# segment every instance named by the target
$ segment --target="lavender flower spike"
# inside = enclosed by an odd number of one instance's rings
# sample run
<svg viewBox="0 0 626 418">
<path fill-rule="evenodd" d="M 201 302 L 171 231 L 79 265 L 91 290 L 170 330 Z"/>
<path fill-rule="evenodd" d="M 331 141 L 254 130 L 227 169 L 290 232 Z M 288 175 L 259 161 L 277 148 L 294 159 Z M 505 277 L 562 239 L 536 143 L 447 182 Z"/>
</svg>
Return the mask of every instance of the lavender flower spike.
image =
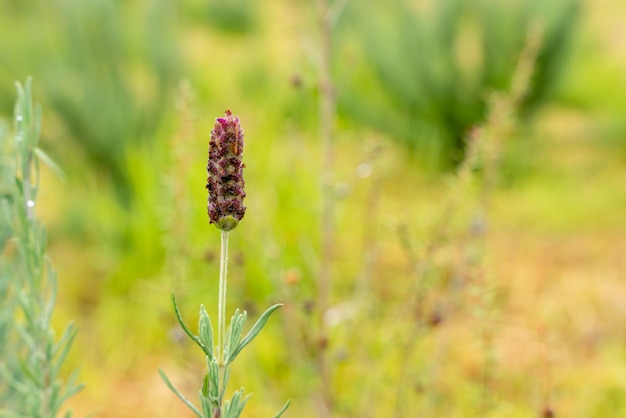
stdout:
<svg viewBox="0 0 626 418">
<path fill-rule="evenodd" d="M 216 119 L 215 126 L 211 133 L 207 171 L 208 175 L 206 187 L 209 193 L 208 202 L 208 213 L 211 223 L 215 224 L 221 231 L 229 231 L 235 228 L 243 217 L 246 209 L 243 203 L 245 197 L 243 171 L 244 165 L 242 161 L 244 142 L 244 134 L 239 122 L 239 118 L 232 115 L 231 110 L 226 110 L 225 117 Z"/>
</svg>

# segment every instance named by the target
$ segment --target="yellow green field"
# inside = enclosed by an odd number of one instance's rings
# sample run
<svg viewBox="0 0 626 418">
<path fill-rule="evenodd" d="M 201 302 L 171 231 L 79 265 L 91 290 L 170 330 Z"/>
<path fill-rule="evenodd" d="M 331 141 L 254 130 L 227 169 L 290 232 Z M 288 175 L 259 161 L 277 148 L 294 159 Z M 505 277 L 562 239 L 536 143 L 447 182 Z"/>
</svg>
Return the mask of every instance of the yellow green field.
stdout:
<svg viewBox="0 0 626 418">
<path fill-rule="evenodd" d="M 172 87 L 153 135 L 126 143 L 117 160 L 128 175 L 130 205 L 120 199 L 111 174 L 88 159 L 57 113 L 44 111 L 43 147 L 65 171 L 66 180 L 43 166 L 37 214 L 49 230 L 49 255 L 60 278 L 54 325 L 60 330 L 71 320 L 80 329 L 65 369 L 78 368 L 86 388 L 66 404 L 76 415 L 114 418 L 194 416 L 166 387 L 157 371 L 160 366 L 194 403 L 205 372 L 203 354 L 179 331 L 170 303 L 170 291 L 175 291 L 184 317 L 195 331 L 200 303 L 216 319 L 220 237 L 206 217 L 206 160 L 210 130 L 227 107 L 240 117 L 245 133 L 246 217 L 231 234 L 227 312 L 242 308 L 254 319 L 273 303 L 285 304 L 234 365 L 229 392 L 243 386 L 252 395 L 243 417 L 272 417 L 289 398 L 293 402 L 285 417 L 323 417 L 323 394 L 332 394 L 331 417 L 626 417 L 626 275 L 626 3 L 619 0 L 583 1 L 567 62 L 552 96 L 527 120 L 484 139 L 505 144 L 495 183 L 484 195 L 479 191 L 482 169 L 474 169 L 471 186 L 461 187 L 455 170 L 434 171 L 421 158 L 413 158 L 390 134 L 337 117 L 334 133 L 334 258 L 324 260 L 322 248 L 322 177 L 325 154 L 318 127 L 319 74 L 314 63 L 318 46 L 314 2 L 279 1 L 257 3 L 258 28 L 246 35 L 223 34 L 200 20 L 180 19 L 178 52 L 185 63 L 180 79 Z M 327 267 L 332 272 L 331 305 L 320 326 L 318 279 Z M 150 100 L 154 77 L 137 63 L 136 73 L 127 74 L 136 93 Z M 315 359 L 322 349 L 331 377 L 323 380 Z M 201 10 L 202 2 L 188 0 L 187 10 Z M 42 82 L 34 77 L 35 99 Z M 347 57 L 344 66 L 363 64 Z"/>
</svg>

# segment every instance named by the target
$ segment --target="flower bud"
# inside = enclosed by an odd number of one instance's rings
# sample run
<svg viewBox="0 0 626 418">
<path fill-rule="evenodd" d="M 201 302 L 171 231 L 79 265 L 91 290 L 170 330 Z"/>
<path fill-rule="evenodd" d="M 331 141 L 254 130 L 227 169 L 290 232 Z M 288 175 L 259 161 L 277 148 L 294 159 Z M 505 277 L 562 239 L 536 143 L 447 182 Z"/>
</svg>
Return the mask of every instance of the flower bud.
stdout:
<svg viewBox="0 0 626 418">
<path fill-rule="evenodd" d="M 208 212 L 210 223 L 214 223 L 220 230 L 229 231 L 235 228 L 243 217 L 246 209 L 243 203 L 245 197 L 243 171 L 244 165 L 242 161 L 244 141 L 244 134 L 239 122 L 239 118 L 232 115 L 231 110 L 226 110 L 225 117 L 216 119 L 215 127 L 211 132 L 207 170 L 208 174 L 206 187 L 209 193 L 208 202 Z"/>
</svg>

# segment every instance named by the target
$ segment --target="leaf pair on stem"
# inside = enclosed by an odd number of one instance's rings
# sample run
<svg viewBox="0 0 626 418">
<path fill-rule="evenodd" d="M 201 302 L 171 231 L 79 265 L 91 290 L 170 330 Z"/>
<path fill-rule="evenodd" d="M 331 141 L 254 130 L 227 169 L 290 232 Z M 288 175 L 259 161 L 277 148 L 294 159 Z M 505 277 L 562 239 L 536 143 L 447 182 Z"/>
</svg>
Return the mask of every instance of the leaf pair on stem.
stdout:
<svg viewBox="0 0 626 418">
<path fill-rule="evenodd" d="M 243 397 L 243 388 L 235 392 L 231 399 L 224 401 L 225 390 L 230 376 L 230 366 L 239 354 L 260 332 L 268 321 L 273 312 L 280 308 L 283 304 L 275 304 L 265 311 L 242 340 L 244 326 L 247 319 L 247 312 L 242 313 L 237 309 L 231 319 L 222 354 L 213 346 L 214 342 L 213 330 L 209 316 L 205 308 L 201 304 L 198 331 L 198 335 L 194 335 L 185 324 L 182 318 L 174 295 L 172 293 L 172 302 L 177 319 L 184 331 L 205 353 L 207 362 L 207 371 L 200 394 L 202 408 L 202 412 L 179 392 L 160 368 L 159 373 L 169 388 L 200 418 L 239 418 L 248 400 L 248 396 Z M 289 400 L 275 418 L 280 417 L 290 404 Z M 218 357 L 224 360 L 219 361 Z"/>
</svg>

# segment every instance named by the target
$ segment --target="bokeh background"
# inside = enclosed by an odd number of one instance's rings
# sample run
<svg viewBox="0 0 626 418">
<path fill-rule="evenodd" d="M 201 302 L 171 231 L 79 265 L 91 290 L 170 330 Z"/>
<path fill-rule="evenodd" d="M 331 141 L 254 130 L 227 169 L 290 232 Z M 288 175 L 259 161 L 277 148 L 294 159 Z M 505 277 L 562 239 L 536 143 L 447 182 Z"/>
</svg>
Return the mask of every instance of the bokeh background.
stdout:
<svg viewBox="0 0 626 418">
<path fill-rule="evenodd" d="M 196 323 L 200 302 L 216 318 L 219 234 L 206 217 L 205 169 L 210 128 L 227 107 L 240 117 L 246 134 L 247 216 L 232 234 L 228 309 L 245 308 L 253 318 L 275 301 L 285 304 L 234 367 L 231 389 L 243 386 L 252 394 L 245 416 L 270 417 L 291 397 L 290 417 L 320 417 L 320 393 L 332 393 L 332 416 L 445 417 L 626 417 L 626 49 L 626 3 L 620 0 L 333 1 L 331 68 L 337 104 L 334 131 L 334 258 L 331 265 L 322 252 L 322 182 L 325 153 L 319 127 L 321 47 L 315 2 L 276 0 L 94 0 L 0 1 L 0 6 L 0 113 L 9 126 L 17 81 L 33 76 L 34 94 L 45 110 L 42 147 L 65 172 L 65 180 L 44 167 L 38 215 L 49 228 L 49 254 L 59 274 L 58 328 L 73 320 L 80 330 L 66 369 L 79 368 L 87 388 L 68 403 L 78 416 L 125 417 L 193 416 L 160 380 L 158 366 L 193 400 L 202 379 L 205 359 L 179 332 L 169 302 L 173 288 L 189 323 Z M 542 28 L 531 64 L 534 72 L 504 129 L 495 121 L 484 141 L 499 141 L 498 175 L 485 196 L 458 180 L 469 133 L 499 109 L 492 93 L 508 94 L 520 58 L 535 28 Z M 332 271 L 332 309 L 327 313 L 329 340 L 319 342 L 315 311 L 319 299 L 318 278 L 323 269 Z M 332 370 L 330 381 L 321 378 L 314 358 L 323 349 Z M 472 167 L 476 179 L 486 167 Z"/>
</svg>

